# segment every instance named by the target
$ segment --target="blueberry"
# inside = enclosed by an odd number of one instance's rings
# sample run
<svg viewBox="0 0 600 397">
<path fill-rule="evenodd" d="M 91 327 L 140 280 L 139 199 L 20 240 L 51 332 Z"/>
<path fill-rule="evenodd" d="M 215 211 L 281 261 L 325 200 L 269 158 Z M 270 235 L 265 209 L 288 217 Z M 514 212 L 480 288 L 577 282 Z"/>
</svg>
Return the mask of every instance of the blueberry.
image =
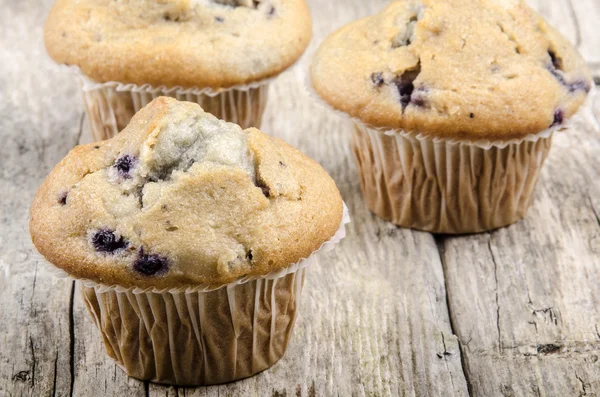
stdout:
<svg viewBox="0 0 600 397">
<path fill-rule="evenodd" d="M 547 66 L 547 70 L 563 85 L 566 85 L 566 82 L 562 73 L 560 70 L 555 68 L 553 64 L 552 66 L 551 64 Z"/>
<path fill-rule="evenodd" d="M 567 87 L 568 87 L 570 92 L 581 91 L 589 92 L 591 90 L 591 86 L 589 81 L 585 80 L 577 80 L 573 82 L 568 84 Z"/>
<path fill-rule="evenodd" d="M 371 80 L 373 84 L 377 87 L 381 87 L 384 83 L 383 73 L 379 72 L 375 73 L 374 72 L 371 76 Z"/>
<path fill-rule="evenodd" d="M 68 193 L 69 192 L 65 191 L 61 193 L 60 193 L 58 197 L 58 203 L 63 206 L 67 204 L 67 201 Z"/>
<path fill-rule="evenodd" d="M 427 96 L 428 89 L 422 86 L 417 88 L 415 90 L 410 97 L 410 103 L 415 106 L 421 108 L 429 108 Z"/>
<path fill-rule="evenodd" d="M 131 172 L 135 166 L 137 162 L 136 158 L 130 155 L 126 154 L 118 158 L 115 162 L 114 166 L 118 172 L 120 176 L 126 179 L 131 179 Z"/>
<path fill-rule="evenodd" d="M 220 16 L 216 16 L 215 19 L 215 21 L 219 23 L 223 23 L 224 22 L 224 18 Z"/>
<path fill-rule="evenodd" d="M 271 17 L 275 15 L 276 14 L 276 10 L 274 6 L 271 6 L 268 12 L 268 16 Z"/>
<path fill-rule="evenodd" d="M 91 238 L 91 242 L 96 251 L 106 253 L 114 253 L 124 249 L 128 246 L 128 242 L 121 236 L 118 239 L 114 232 L 106 229 L 102 229 L 97 231 Z"/>
<path fill-rule="evenodd" d="M 400 98 L 400 102 L 404 111 L 405 107 L 406 108 L 411 101 L 411 97 L 415 88 L 414 83 L 420 72 L 420 64 L 415 68 L 410 70 L 406 70 L 403 74 L 395 78 L 392 82 L 396 85 Z"/>
<path fill-rule="evenodd" d="M 134 270 L 146 276 L 151 276 L 163 274 L 168 271 L 168 260 L 165 258 L 158 255 L 152 254 L 145 254 L 141 249 L 140 255 L 133 265 Z"/>
<path fill-rule="evenodd" d="M 554 117 L 553 122 L 551 125 L 551 127 L 562 124 L 564 120 L 564 113 L 561 109 L 557 109 L 554 113 Z"/>
<path fill-rule="evenodd" d="M 411 97 L 411 104 L 412 104 L 417 107 L 424 108 L 428 107 L 426 99 L 424 97 L 420 96 L 414 97 L 415 96 Z"/>
<path fill-rule="evenodd" d="M 413 81 L 409 80 L 405 80 L 401 78 L 398 78 L 393 81 L 397 88 L 400 96 L 400 102 L 404 110 L 407 107 L 411 100 L 411 96 L 414 90 Z"/>
</svg>

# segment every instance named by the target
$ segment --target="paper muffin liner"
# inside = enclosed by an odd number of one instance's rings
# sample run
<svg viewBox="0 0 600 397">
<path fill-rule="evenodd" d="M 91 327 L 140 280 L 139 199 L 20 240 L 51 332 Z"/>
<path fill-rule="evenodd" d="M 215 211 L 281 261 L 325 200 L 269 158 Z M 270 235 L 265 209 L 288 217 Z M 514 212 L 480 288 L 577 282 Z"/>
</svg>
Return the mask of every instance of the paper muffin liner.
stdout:
<svg viewBox="0 0 600 397">
<path fill-rule="evenodd" d="M 404 134 L 389 134 L 357 123 L 353 137 L 352 146 L 358 166 L 363 194 L 370 209 L 378 216 L 400 226 L 437 233 L 455 234 L 480 232 L 495 229 L 514 223 L 525 216 L 539 178 L 541 168 L 550 150 L 552 135 L 540 137 L 535 141 L 526 140 L 501 147 L 493 146 L 487 149 L 474 145 L 411 137 Z"/>
<path fill-rule="evenodd" d="M 299 306 L 299 300 L 308 267 L 318 262 L 318 254 L 332 249 L 345 235 L 345 225 L 351 221 L 344 204 L 344 215 L 338 231 L 314 253 L 284 269 L 260 277 L 246 277 L 221 287 L 203 285 L 166 290 L 130 288 L 102 285 L 89 280 L 80 280 L 84 301 L 102 337 L 107 353 L 129 376 L 153 382 L 183 386 L 195 386 L 225 383 L 254 375 L 270 367 L 283 356 L 289 342 Z M 52 273 L 62 277 L 68 275 L 63 271 L 51 265 Z"/>
<path fill-rule="evenodd" d="M 129 84 L 114 82 L 98 83 L 85 76 L 77 67 L 69 66 L 65 69 L 75 73 L 78 79 L 85 109 L 88 117 L 92 138 L 96 141 L 106 140 L 114 136 L 127 126 L 133 115 L 155 98 L 161 96 L 169 96 L 179 100 L 198 103 L 205 111 L 214 115 L 218 118 L 238 124 L 244 129 L 251 127 L 259 128 L 267 101 L 269 85 L 274 78 L 265 79 L 245 85 L 239 85 L 225 89 L 173 87 Z"/>
<path fill-rule="evenodd" d="M 474 141 L 431 138 L 416 131 L 373 127 L 336 109 L 332 110 L 354 124 L 352 147 L 358 167 L 363 194 L 368 206 L 376 215 L 399 226 L 436 233 L 449 234 L 475 233 L 492 230 L 515 223 L 525 216 L 532 200 L 540 175 L 540 171 L 551 147 L 554 132 L 571 129 L 579 116 L 589 117 L 595 88 L 593 87 L 577 116 L 539 133 L 508 141 L 496 141 L 482 140 Z M 328 109 L 333 109 L 307 83 L 307 88 L 311 96 Z"/>
</svg>

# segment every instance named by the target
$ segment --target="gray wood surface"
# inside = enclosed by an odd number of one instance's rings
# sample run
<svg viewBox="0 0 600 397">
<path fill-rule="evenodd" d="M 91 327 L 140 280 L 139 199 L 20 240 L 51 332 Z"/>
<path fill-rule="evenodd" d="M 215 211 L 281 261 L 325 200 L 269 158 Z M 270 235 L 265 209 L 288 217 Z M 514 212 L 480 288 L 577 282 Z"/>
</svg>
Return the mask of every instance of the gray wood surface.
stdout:
<svg viewBox="0 0 600 397">
<path fill-rule="evenodd" d="M 45 175 L 77 142 L 87 141 L 86 122 L 74 82 L 47 58 L 42 41 L 42 24 L 51 4 L 51 0 L 0 0 L 0 214 L 0 396 L 330 396 L 531 396 L 600 396 L 600 139 L 600 123 L 592 117 L 580 122 L 576 131 L 557 136 L 529 216 L 518 225 L 478 236 L 442 237 L 396 228 L 369 214 L 361 197 L 358 178 L 349 145 L 350 131 L 346 122 L 313 102 L 304 88 L 307 64 L 319 41 L 335 28 L 381 9 L 386 0 L 311 0 L 315 38 L 303 61 L 273 85 L 263 131 L 284 139 L 317 160 L 334 176 L 354 219 L 340 248 L 324 257 L 320 265 L 310 269 L 293 338 L 285 357 L 275 366 L 253 378 L 228 385 L 190 389 L 159 386 L 128 378 L 104 353 L 100 340 L 73 282 L 54 278 L 39 266 L 42 261 L 32 248 L 27 230 L 29 202 Z M 580 48 L 596 74 L 600 76 L 599 0 L 538 0 L 530 2 Z M 595 99 L 595 114 L 600 117 L 600 99 Z"/>
</svg>

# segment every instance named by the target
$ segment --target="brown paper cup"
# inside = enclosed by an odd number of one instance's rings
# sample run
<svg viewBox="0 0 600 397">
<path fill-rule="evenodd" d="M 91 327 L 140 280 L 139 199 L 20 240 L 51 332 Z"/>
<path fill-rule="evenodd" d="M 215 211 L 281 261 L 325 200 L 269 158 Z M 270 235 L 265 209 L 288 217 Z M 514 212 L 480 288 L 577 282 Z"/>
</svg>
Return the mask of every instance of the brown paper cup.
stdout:
<svg viewBox="0 0 600 397">
<path fill-rule="evenodd" d="M 107 352 L 125 371 L 129 376 L 154 382 L 186 386 L 206 385 L 224 383 L 251 376 L 272 366 L 283 356 L 291 336 L 304 280 L 306 268 L 301 268 L 280 278 L 255 280 L 207 292 L 153 293 L 118 292 L 113 289 L 102 292 L 102 287 L 81 285 L 85 303 L 102 337 Z"/>
<path fill-rule="evenodd" d="M 198 103 L 205 111 L 212 114 L 221 119 L 238 124 L 244 129 L 251 127 L 259 128 L 267 101 L 269 84 L 272 79 L 268 79 L 250 84 L 238 86 L 227 89 L 215 90 L 208 88 L 192 88 L 186 89 L 179 87 L 170 88 L 162 86 L 158 87 L 147 85 L 124 84 L 116 82 L 98 83 L 87 78 L 76 68 L 69 68 L 78 76 L 85 109 L 88 117 L 92 138 L 96 141 L 106 140 L 114 136 L 127 126 L 133 115 L 155 98 L 161 96 L 169 96 L 179 100 Z"/>
<path fill-rule="evenodd" d="M 130 376 L 143 380 L 182 386 L 195 386 L 225 383 L 251 376 L 272 366 L 283 356 L 290 340 L 294 323 L 297 315 L 306 272 L 309 267 L 317 264 L 320 252 L 330 251 L 345 235 L 345 225 L 351 221 L 344 204 L 344 215 L 339 228 L 333 237 L 308 257 L 288 267 L 263 276 L 243 278 L 219 288 L 203 285 L 167 290 L 143 289 L 101 285 L 90 280 L 78 279 L 86 306 L 101 334 L 107 353 Z M 41 260 L 50 272 L 59 277 L 71 277 L 63 271 Z"/>
<path fill-rule="evenodd" d="M 488 144 L 484 145 L 430 139 L 419 135 L 391 131 L 385 132 L 356 123 L 352 146 L 357 162 L 364 196 L 369 207 L 376 215 L 397 225 L 435 233 L 455 234 L 481 232 L 498 228 L 517 222 L 525 216 L 532 199 L 542 166 L 550 150 L 552 137 L 552 131 L 527 140 L 501 145 Z"/>
</svg>

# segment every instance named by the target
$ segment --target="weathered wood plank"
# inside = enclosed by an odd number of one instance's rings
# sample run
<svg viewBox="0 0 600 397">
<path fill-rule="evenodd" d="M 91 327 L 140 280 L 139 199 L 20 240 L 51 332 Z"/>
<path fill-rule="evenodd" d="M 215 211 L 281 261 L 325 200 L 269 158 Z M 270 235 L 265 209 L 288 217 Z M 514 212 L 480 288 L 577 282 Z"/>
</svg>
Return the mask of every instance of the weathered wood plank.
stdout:
<svg viewBox="0 0 600 397">
<path fill-rule="evenodd" d="M 590 64 L 593 73 L 596 78 L 600 78 L 600 35 L 598 32 L 598 27 L 600 12 L 600 3 L 596 0 L 570 0 L 571 9 L 575 19 L 581 40 L 578 44 L 580 50 L 584 57 Z"/>
<path fill-rule="evenodd" d="M 275 367 L 255 377 L 229 385 L 190 389 L 166 387 L 130 379 L 105 355 L 97 333 L 72 282 L 54 278 L 36 267 L 40 259 L 33 252 L 27 231 L 28 205 L 41 179 L 81 136 L 81 106 L 72 79 L 58 72 L 45 55 L 41 40 L 41 27 L 52 0 L 32 2 L 9 2 L 0 9 L 0 61 L 4 66 L 0 81 L 0 130 L 5 138 L 0 148 L 0 265 L 11 267 L 11 280 L 0 280 L 0 396 L 108 396 L 119 395 L 146 396 L 283 396 L 349 395 L 462 396 L 468 395 L 457 338 L 452 335 L 443 270 L 447 272 L 453 323 L 465 356 L 465 367 L 475 395 L 546 395 L 599 394 L 598 374 L 599 340 L 591 324 L 598 324 L 598 255 L 600 251 L 600 188 L 598 184 L 600 144 L 591 119 L 579 133 L 557 138 L 533 211 L 525 222 L 493 234 L 439 241 L 445 263 L 443 267 L 433 238 L 428 234 L 397 229 L 373 217 L 364 207 L 349 146 L 349 129 L 344 121 L 313 103 L 303 88 L 310 56 L 324 36 L 349 21 L 379 11 L 387 1 L 310 1 L 315 21 L 315 39 L 300 65 L 280 78 L 273 88 L 263 130 L 288 141 L 319 161 L 334 176 L 354 218 L 341 249 L 324 257 L 321 265 L 310 270 L 294 336 L 286 356 Z M 565 7 L 567 0 L 549 2 L 531 1 L 575 43 L 578 28 Z M 584 47 L 589 34 L 581 38 Z M 561 346 L 555 353 L 551 345 Z"/>
<path fill-rule="evenodd" d="M 527 218 L 519 224 L 490 233 L 476 236 L 444 238 L 440 240 L 449 294 L 450 311 L 462 348 L 469 380 L 475 396 L 513 395 L 572 395 L 576 391 L 593 395 L 600 393 L 599 361 L 600 349 L 600 296 L 597 287 L 600 276 L 600 224 L 597 216 L 600 167 L 600 145 L 597 138 L 598 130 L 591 122 L 578 124 L 574 131 L 558 134 L 543 174 L 535 201 Z"/>
<path fill-rule="evenodd" d="M 48 4 L 16 4 L 0 6 L 0 62 L 3 66 L 0 81 L 0 130 L 3 138 L 0 147 L 0 265 L 10 268 L 10 277 L 1 282 L 0 297 L 0 396 L 69 396 L 71 380 L 70 364 L 71 354 L 70 316 L 69 312 L 72 284 L 69 280 L 55 280 L 39 268 L 39 259 L 33 252 L 28 233 L 28 206 L 36 189 L 51 167 L 64 156 L 70 147 L 76 142 L 80 127 L 81 106 L 77 103 L 67 107 L 55 106 L 76 95 L 75 87 L 69 79 L 59 76 L 50 80 L 38 90 L 41 80 L 53 74 L 49 62 L 39 61 L 32 65 L 32 59 L 44 59 L 40 24 L 48 10 Z"/>
</svg>

